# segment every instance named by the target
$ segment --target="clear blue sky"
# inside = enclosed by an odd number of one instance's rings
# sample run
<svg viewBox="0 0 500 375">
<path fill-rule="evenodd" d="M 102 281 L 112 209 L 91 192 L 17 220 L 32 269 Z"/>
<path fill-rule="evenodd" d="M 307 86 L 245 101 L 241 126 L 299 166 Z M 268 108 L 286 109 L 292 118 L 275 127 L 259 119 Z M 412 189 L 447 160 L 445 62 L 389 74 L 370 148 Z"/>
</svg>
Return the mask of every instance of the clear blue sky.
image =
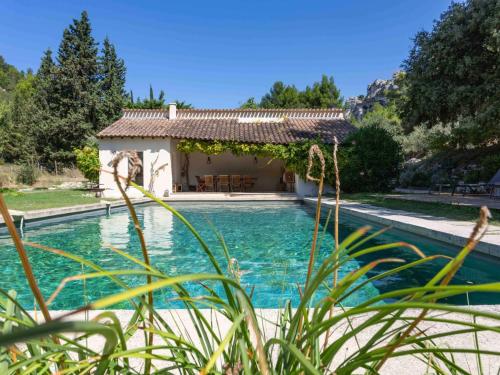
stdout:
<svg viewBox="0 0 500 375">
<path fill-rule="evenodd" d="M 214 108 L 235 107 L 250 97 L 260 98 L 277 79 L 301 88 L 319 79 L 323 73 L 333 76 L 344 97 L 364 94 L 369 83 L 378 78 L 389 78 L 408 54 L 414 34 L 421 29 L 430 29 L 433 22 L 450 4 L 450 0 L 326 0 L 304 1 L 287 0 L 213 1 L 149 1 L 127 0 L 103 1 L 2 0 L 0 7 L 0 53 L 10 63 L 21 69 L 32 68 L 37 69 L 43 51 L 49 47 L 56 51 L 64 28 L 85 9 L 89 12 L 95 38 L 101 43 L 106 34 L 116 46 L 127 67 L 127 89 L 133 89 L 135 97 L 147 95 L 150 82 L 157 89 L 165 89 L 167 100 L 179 99 L 192 103 L 198 108 Z"/>
</svg>

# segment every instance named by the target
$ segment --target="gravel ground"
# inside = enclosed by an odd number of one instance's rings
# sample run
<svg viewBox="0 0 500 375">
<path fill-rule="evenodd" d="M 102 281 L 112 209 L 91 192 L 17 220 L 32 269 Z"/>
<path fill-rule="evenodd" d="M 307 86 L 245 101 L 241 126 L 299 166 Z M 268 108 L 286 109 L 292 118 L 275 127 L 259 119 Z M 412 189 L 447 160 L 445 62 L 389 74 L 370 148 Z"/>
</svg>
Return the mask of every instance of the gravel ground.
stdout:
<svg viewBox="0 0 500 375">
<path fill-rule="evenodd" d="M 405 356 L 389 360 L 382 369 L 381 374 L 431 374 L 434 372 L 427 372 L 425 363 L 415 357 Z M 196 338 L 196 333 L 191 323 L 187 310 L 177 309 L 179 310 L 160 310 L 161 316 L 174 326 L 178 325 L 184 334 L 189 334 L 192 338 Z M 258 309 L 257 311 L 264 339 L 275 336 L 275 326 L 273 322 L 277 321 L 279 310 L 271 309 Z M 473 334 L 460 334 L 462 335 L 444 336 L 434 341 L 441 347 L 466 348 L 474 348 Z M 500 351 L 500 333 L 479 333 L 479 347 L 489 350 Z M 455 360 L 471 374 L 478 374 L 477 363 L 475 355 L 455 354 Z M 451 324 L 425 322 L 418 326 L 428 335 L 438 333 L 444 333 L 454 328 Z M 202 310 L 205 315 L 220 332 L 223 336 L 230 325 L 226 319 L 209 310 Z M 482 362 L 484 374 L 498 374 L 500 370 L 500 357 L 484 356 Z M 356 342 L 352 340 L 346 343 L 334 361 L 338 363 L 356 349 Z M 133 314 L 132 310 L 113 310 L 124 326 Z M 356 338 L 361 346 L 377 329 L 373 327 L 369 330 L 365 330 Z M 129 348 L 137 347 L 143 345 L 144 336 L 140 333 L 134 336 L 129 342 Z M 490 306 L 474 306 L 473 308 L 482 311 L 500 313 L 500 304 Z M 332 334 L 333 338 L 342 336 L 348 327 L 339 325 Z M 447 314 L 446 318 L 468 321 L 472 318 L 457 314 Z M 97 348 L 102 347 L 102 341 L 98 337 L 89 339 L 89 344 Z M 352 322 L 355 327 L 367 318 L 366 316 L 357 318 Z M 404 316 L 417 316 L 420 310 L 414 310 L 409 312 Z M 429 311 L 428 316 L 438 316 L 443 317 L 442 313 Z M 88 316 L 91 318 L 97 315 L 100 311 L 91 311 Z M 53 317 L 61 315 L 63 311 L 53 311 Z M 83 315 L 72 317 L 72 319 L 84 319 Z M 139 369 L 142 363 L 136 360 L 135 364 Z M 489 323 L 483 319 L 478 319 L 478 323 Z"/>
</svg>

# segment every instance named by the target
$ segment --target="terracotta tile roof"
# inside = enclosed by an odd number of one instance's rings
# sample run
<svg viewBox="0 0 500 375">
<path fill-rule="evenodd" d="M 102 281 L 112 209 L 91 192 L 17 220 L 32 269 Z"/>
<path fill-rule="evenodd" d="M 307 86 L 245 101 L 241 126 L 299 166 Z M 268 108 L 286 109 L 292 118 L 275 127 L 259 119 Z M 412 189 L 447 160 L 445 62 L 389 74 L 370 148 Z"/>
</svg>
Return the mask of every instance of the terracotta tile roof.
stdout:
<svg viewBox="0 0 500 375">
<path fill-rule="evenodd" d="M 177 119 L 168 120 L 168 110 L 160 110 L 125 110 L 123 117 L 99 133 L 97 137 L 165 137 L 207 140 L 228 140 L 252 143 L 267 143 L 284 144 L 319 138 L 328 143 L 332 143 L 334 135 L 341 141 L 356 128 L 344 119 L 341 111 L 337 109 L 295 109 L 273 110 L 177 110 Z"/>
</svg>

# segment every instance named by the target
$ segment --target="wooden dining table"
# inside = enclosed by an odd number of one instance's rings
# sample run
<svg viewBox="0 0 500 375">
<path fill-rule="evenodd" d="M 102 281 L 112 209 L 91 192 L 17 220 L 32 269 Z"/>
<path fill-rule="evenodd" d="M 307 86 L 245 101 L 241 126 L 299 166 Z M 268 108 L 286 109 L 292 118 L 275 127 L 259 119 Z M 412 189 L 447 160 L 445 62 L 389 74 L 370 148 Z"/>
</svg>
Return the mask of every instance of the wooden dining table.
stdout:
<svg viewBox="0 0 500 375">
<path fill-rule="evenodd" d="M 223 174 L 221 175 L 212 175 L 214 179 L 214 191 L 219 191 L 218 186 L 219 177 L 222 176 L 228 176 L 230 181 L 232 176 L 233 175 L 227 174 Z M 204 184 L 205 182 L 205 175 L 201 176 L 195 176 L 196 179 L 198 184 Z M 258 178 L 258 177 L 249 176 L 252 181 L 252 184 L 255 184 Z M 243 175 L 240 175 L 241 184 L 243 185 L 244 181 Z M 231 182 L 230 182 L 230 186 L 231 184 Z"/>
</svg>

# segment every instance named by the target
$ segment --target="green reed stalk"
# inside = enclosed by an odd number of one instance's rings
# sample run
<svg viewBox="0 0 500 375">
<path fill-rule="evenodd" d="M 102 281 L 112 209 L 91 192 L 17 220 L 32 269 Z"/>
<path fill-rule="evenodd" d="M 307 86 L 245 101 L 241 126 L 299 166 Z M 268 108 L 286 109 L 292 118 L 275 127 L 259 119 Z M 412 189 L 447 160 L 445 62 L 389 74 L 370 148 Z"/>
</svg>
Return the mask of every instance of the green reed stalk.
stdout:
<svg viewBox="0 0 500 375">
<path fill-rule="evenodd" d="M 113 174 L 115 182 L 127 206 L 133 221 L 140 243 L 143 257 L 146 264 L 150 267 L 150 261 L 146 243 L 135 209 L 132 204 L 123 187 L 118 172 L 118 166 L 121 160 L 128 156 L 132 162 L 132 166 L 129 170 L 127 181 L 127 186 L 137 173 L 143 166 L 136 152 L 127 151 L 125 152 L 121 152 L 112 160 L 113 170 Z M 149 327 L 153 329 L 154 325 L 153 298 L 153 291 L 148 291 L 149 317 Z M 151 370 L 151 358 L 145 358 L 145 374 L 149 374 Z M 147 333 L 146 346 L 150 346 L 153 344 L 154 334 L 150 332 Z M 148 285 L 152 283 L 152 278 L 149 273 L 146 277 Z M 145 353 L 149 354 L 152 353 L 148 351 Z"/>
<path fill-rule="evenodd" d="M 339 216 L 340 194 L 340 176 L 338 166 L 337 156 L 338 146 L 338 141 L 336 136 L 334 136 L 334 142 L 333 157 L 335 177 L 336 187 L 336 194 L 334 222 L 334 248 L 333 252 L 335 256 L 334 261 L 335 268 L 333 276 L 333 288 L 336 288 L 338 280 L 338 268 L 337 266 L 339 258 Z M 328 338 L 330 334 L 330 330 L 328 330 L 325 335 L 324 348 L 328 345 Z M 335 303 L 333 303 L 329 313 L 329 319 L 332 317 Z"/>
<path fill-rule="evenodd" d="M 316 208 L 315 221 L 312 244 L 311 247 L 305 287 L 306 289 L 308 284 L 311 277 L 314 264 L 317 240 L 318 235 L 320 218 L 321 214 L 321 202 L 325 172 L 325 160 L 321 150 L 317 145 L 312 145 L 309 151 L 308 164 L 307 176 L 307 180 L 319 182 L 318 189 L 318 195 Z M 313 160 L 315 156 L 319 159 L 321 168 L 320 178 L 313 177 L 311 174 L 313 165 Z"/>
</svg>

